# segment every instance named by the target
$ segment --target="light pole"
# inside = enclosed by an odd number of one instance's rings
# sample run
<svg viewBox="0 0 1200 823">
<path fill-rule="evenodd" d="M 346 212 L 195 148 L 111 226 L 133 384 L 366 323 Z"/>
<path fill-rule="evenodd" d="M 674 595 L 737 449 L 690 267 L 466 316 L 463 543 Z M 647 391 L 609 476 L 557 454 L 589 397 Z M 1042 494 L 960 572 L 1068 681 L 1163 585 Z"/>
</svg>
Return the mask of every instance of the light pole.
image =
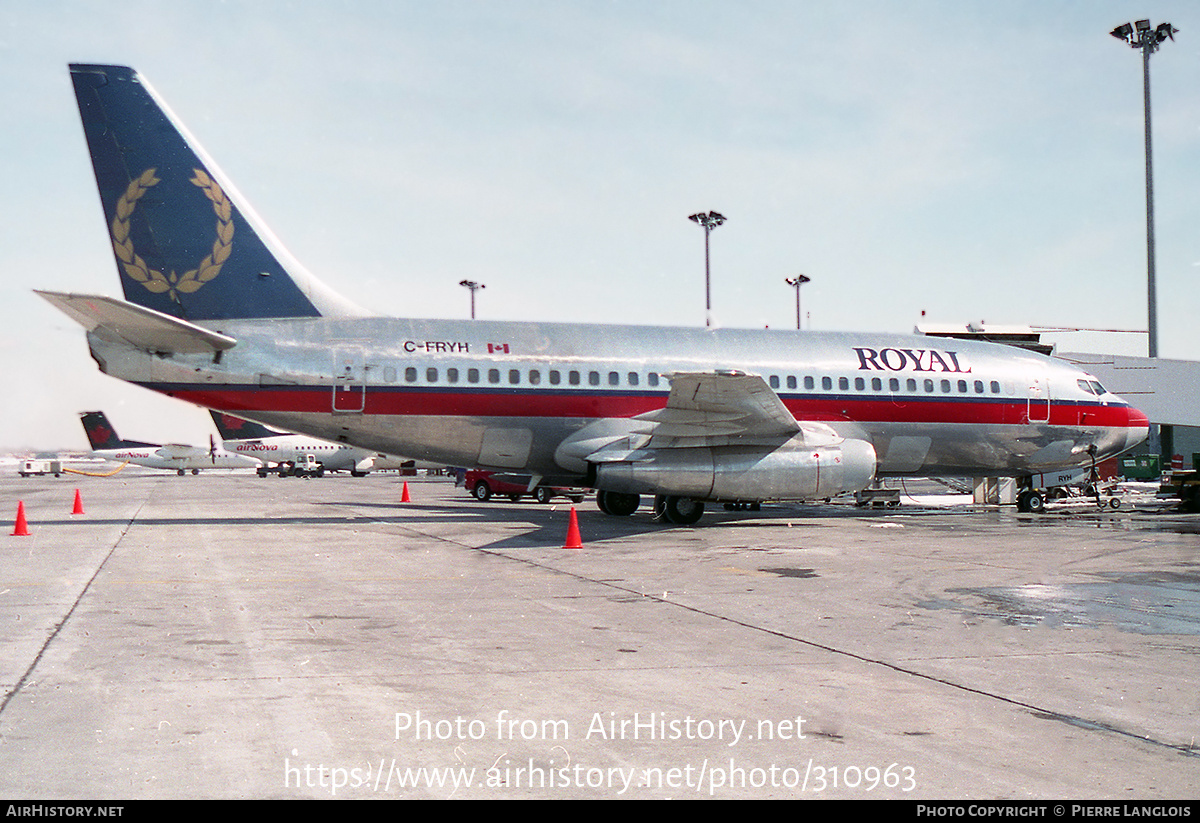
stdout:
<svg viewBox="0 0 1200 823">
<path fill-rule="evenodd" d="M 464 279 L 458 284 L 470 290 L 470 315 L 473 321 L 476 316 L 475 299 L 477 290 L 487 287 L 483 284 L 472 280 Z"/>
<path fill-rule="evenodd" d="M 709 235 L 714 228 L 723 224 L 727 220 L 724 216 L 714 211 L 706 213 L 697 213 L 689 216 L 689 219 L 697 223 L 704 229 L 705 237 L 705 284 L 706 306 L 706 327 L 711 327 L 712 321 L 710 278 Z"/>
<path fill-rule="evenodd" d="M 1152 358 L 1158 357 L 1155 251 L 1153 200 L 1152 145 L 1151 128 L 1151 106 L 1149 68 L 1150 55 L 1155 52 L 1166 39 L 1174 39 L 1173 35 L 1178 31 L 1169 23 L 1163 23 L 1152 29 L 1150 20 L 1140 20 L 1133 24 L 1125 23 L 1110 32 L 1112 36 L 1142 51 L 1143 67 L 1144 124 L 1147 233 L 1148 356 Z"/>
<path fill-rule="evenodd" d="M 800 287 L 806 283 L 811 282 L 812 279 L 803 274 L 799 274 L 794 278 L 785 278 L 785 283 L 794 287 L 796 299 L 796 326 L 799 331 L 801 328 L 801 308 Z"/>
<path fill-rule="evenodd" d="M 1132 48 L 1141 50 L 1143 63 L 1144 128 L 1147 241 L 1147 299 L 1148 321 L 1148 357 L 1158 358 L 1158 339 L 1153 188 L 1150 78 L 1149 71 L 1150 57 L 1167 38 L 1174 40 L 1174 35 L 1178 30 L 1169 23 L 1162 23 L 1153 28 L 1147 19 L 1120 25 L 1111 32 L 1112 36 L 1129 44 Z M 1158 425 L 1153 424 L 1150 428 L 1150 449 L 1152 454 L 1158 454 L 1162 451 Z"/>
</svg>

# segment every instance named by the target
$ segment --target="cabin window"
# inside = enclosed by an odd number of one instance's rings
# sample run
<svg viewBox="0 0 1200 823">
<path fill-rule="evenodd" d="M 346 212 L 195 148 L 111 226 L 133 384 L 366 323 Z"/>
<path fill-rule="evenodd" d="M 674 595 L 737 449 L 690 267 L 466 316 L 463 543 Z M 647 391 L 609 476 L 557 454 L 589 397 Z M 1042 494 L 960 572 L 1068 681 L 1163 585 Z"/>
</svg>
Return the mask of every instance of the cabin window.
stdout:
<svg viewBox="0 0 1200 823">
<path fill-rule="evenodd" d="M 833 385 L 831 377 L 826 376 L 822 378 L 822 388 L 825 390 L 831 390 Z"/>
<path fill-rule="evenodd" d="M 520 383 L 520 371 L 516 369 L 511 369 L 508 373 L 508 382 L 513 385 L 516 385 Z"/>
<path fill-rule="evenodd" d="M 889 381 L 889 392 L 897 392 L 900 390 L 900 386 L 899 379 L 895 378 L 891 378 Z"/>
<path fill-rule="evenodd" d="M 997 381 L 991 381 L 990 386 L 991 392 L 994 394 L 999 394 L 1001 391 L 1000 383 Z"/>
<path fill-rule="evenodd" d="M 840 377 L 838 381 L 838 389 L 844 391 L 849 390 L 849 379 L 845 377 Z"/>
<path fill-rule="evenodd" d="M 540 370 L 530 370 L 528 377 L 529 383 L 532 385 L 540 385 Z"/>
<path fill-rule="evenodd" d="M 488 369 L 488 382 L 492 384 L 500 384 L 500 371 L 497 369 Z"/>
<path fill-rule="evenodd" d="M 467 375 L 469 383 L 478 383 L 480 379 L 480 371 L 476 368 L 470 368 Z"/>
<path fill-rule="evenodd" d="M 985 390 L 983 381 L 978 381 L 974 381 L 974 389 L 977 394 L 984 394 Z"/>
<path fill-rule="evenodd" d="M 571 370 L 568 376 L 570 385 L 580 385 L 580 372 L 575 370 Z"/>
<path fill-rule="evenodd" d="M 804 389 L 811 390 L 815 388 L 815 384 L 813 376 L 805 376 L 804 381 Z"/>
<path fill-rule="evenodd" d="M 871 383 L 871 389 L 877 392 L 882 390 L 882 382 L 881 378 L 872 378 Z"/>
<path fill-rule="evenodd" d="M 910 393 L 915 393 L 917 390 L 917 381 L 911 378 L 906 380 L 906 391 Z"/>
<path fill-rule="evenodd" d="M 459 379 L 459 372 L 457 368 L 448 368 L 446 375 L 448 382 L 453 383 L 457 383 Z"/>
<path fill-rule="evenodd" d="M 923 379 L 923 388 L 926 393 L 930 393 L 934 392 L 934 381 L 931 379 Z"/>
<path fill-rule="evenodd" d="M 385 382 L 392 383 L 396 382 L 397 374 L 395 367 L 385 367 L 384 372 L 384 378 Z"/>
<path fill-rule="evenodd" d="M 619 375 L 616 371 L 608 373 L 608 384 L 611 386 L 619 386 Z"/>
<path fill-rule="evenodd" d="M 942 393 L 951 393 L 951 382 L 944 379 L 940 381 L 940 388 Z"/>
<path fill-rule="evenodd" d="M 635 386 L 639 385 L 639 377 L 638 373 L 634 372 L 628 372 L 628 384 L 631 386 Z"/>
<path fill-rule="evenodd" d="M 659 377 L 658 373 L 650 372 L 647 377 L 648 379 L 648 384 L 652 387 L 657 387 L 659 384 Z"/>
<path fill-rule="evenodd" d="M 771 375 L 768 380 L 769 386 L 773 389 L 779 389 L 781 384 L 778 375 Z"/>
<path fill-rule="evenodd" d="M 557 370 L 549 370 L 549 381 L 551 385 L 559 385 L 561 382 L 561 372 Z"/>
<path fill-rule="evenodd" d="M 968 389 L 967 381 L 963 380 L 957 380 L 957 388 L 959 393 L 967 393 Z"/>
<path fill-rule="evenodd" d="M 417 369 L 414 367 L 407 367 L 405 370 L 405 378 L 406 382 L 416 382 L 417 378 Z"/>
<path fill-rule="evenodd" d="M 854 383 L 855 389 L 858 391 L 864 391 L 866 386 L 865 379 L 861 377 L 856 377 Z"/>
<path fill-rule="evenodd" d="M 788 389 L 793 389 L 793 390 L 797 388 L 797 378 L 794 376 L 788 376 L 786 379 L 786 384 Z"/>
<path fill-rule="evenodd" d="M 432 383 L 436 383 L 438 380 L 438 369 L 434 368 L 427 368 L 426 373 L 426 378 L 427 382 Z"/>
<path fill-rule="evenodd" d="M 594 386 L 600 386 L 600 374 L 596 371 L 589 371 L 588 377 L 589 385 Z"/>
</svg>

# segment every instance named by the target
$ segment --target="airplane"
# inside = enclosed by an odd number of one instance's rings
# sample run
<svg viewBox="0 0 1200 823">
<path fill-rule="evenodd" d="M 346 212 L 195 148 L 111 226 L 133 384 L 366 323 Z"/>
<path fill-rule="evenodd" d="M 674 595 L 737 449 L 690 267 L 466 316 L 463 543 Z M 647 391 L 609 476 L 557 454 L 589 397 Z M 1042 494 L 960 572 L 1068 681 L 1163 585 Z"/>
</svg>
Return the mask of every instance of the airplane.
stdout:
<svg viewBox="0 0 1200 823">
<path fill-rule="evenodd" d="M 126 461 L 138 465 L 152 468 L 174 470 L 181 476 L 190 471 L 193 475 L 204 469 L 252 468 L 258 465 L 257 461 L 219 449 L 211 439 L 209 448 L 178 444 L 161 445 L 137 441 L 124 440 L 119 437 L 102 411 L 81 412 L 81 421 L 95 456 L 116 461 Z"/>
<path fill-rule="evenodd" d="M 224 448 L 233 453 L 248 456 L 259 462 L 258 473 L 261 478 L 273 471 L 281 476 L 295 473 L 311 456 L 319 467 L 318 472 L 346 470 L 354 477 L 363 477 L 377 467 L 399 468 L 383 455 L 347 445 L 274 430 L 260 424 L 210 409 L 213 421 L 221 437 Z"/>
<path fill-rule="evenodd" d="M 159 392 L 276 427 L 356 447 L 450 465 L 529 475 L 536 484 L 594 487 L 599 509 L 613 516 L 633 515 L 645 494 L 653 497 L 655 514 L 672 525 L 695 524 L 709 501 L 742 504 L 821 499 L 865 489 L 879 478 L 899 476 L 1018 477 L 1018 510 L 1038 511 L 1044 502 L 1043 474 L 1092 464 L 1129 449 L 1147 437 L 1148 418 L 1087 374 L 1061 361 L 1002 345 L 897 334 L 406 319 L 373 316 L 331 290 L 298 265 L 138 72 L 124 66 L 72 64 L 71 75 L 125 299 L 44 291 L 37 292 L 85 327 L 91 355 L 104 373 Z"/>
</svg>

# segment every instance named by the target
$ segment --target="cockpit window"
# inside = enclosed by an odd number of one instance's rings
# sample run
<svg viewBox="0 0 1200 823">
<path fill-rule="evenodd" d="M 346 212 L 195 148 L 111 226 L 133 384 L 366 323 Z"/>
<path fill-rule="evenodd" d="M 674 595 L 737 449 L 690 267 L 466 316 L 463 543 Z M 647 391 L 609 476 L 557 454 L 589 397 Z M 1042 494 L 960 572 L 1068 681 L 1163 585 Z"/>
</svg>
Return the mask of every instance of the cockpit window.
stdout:
<svg viewBox="0 0 1200 823">
<path fill-rule="evenodd" d="M 1085 392 L 1099 396 L 1102 396 L 1108 392 L 1098 381 L 1092 380 L 1077 379 L 1077 385 Z"/>
<path fill-rule="evenodd" d="M 1086 392 L 1090 394 L 1096 394 L 1091 384 L 1091 382 L 1083 379 L 1078 379 L 1077 384 L 1079 388 Z"/>
<path fill-rule="evenodd" d="M 1095 394 L 1101 396 L 1107 393 L 1107 390 L 1097 381 L 1091 381 L 1090 384 Z"/>
</svg>

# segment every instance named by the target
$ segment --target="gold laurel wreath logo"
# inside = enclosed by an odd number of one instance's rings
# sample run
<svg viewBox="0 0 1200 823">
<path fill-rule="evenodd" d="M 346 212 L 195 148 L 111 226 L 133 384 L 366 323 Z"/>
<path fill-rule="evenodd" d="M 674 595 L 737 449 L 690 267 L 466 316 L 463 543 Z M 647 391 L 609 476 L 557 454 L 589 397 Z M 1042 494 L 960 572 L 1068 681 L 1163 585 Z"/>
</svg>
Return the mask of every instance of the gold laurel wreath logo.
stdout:
<svg viewBox="0 0 1200 823">
<path fill-rule="evenodd" d="M 212 203 L 217 220 L 215 241 L 211 253 L 202 260 L 197 268 L 180 275 L 173 271 L 168 274 L 150 269 L 136 252 L 130 238 L 130 219 L 138 202 L 149 189 L 161 181 L 155 177 L 156 168 L 149 168 L 130 184 L 118 202 L 111 226 L 115 253 L 129 277 L 140 283 L 152 293 L 168 293 L 172 301 L 179 302 L 178 295 L 194 293 L 205 284 L 218 276 L 223 265 L 230 255 L 234 231 L 231 203 L 218 184 L 202 169 L 193 169 L 195 176 L 189 181 L 204 191 L 205 195 Z"/>
</svg>

